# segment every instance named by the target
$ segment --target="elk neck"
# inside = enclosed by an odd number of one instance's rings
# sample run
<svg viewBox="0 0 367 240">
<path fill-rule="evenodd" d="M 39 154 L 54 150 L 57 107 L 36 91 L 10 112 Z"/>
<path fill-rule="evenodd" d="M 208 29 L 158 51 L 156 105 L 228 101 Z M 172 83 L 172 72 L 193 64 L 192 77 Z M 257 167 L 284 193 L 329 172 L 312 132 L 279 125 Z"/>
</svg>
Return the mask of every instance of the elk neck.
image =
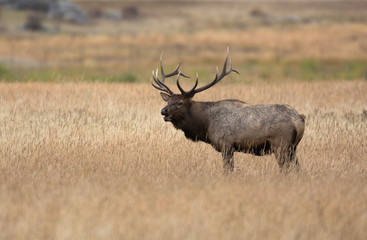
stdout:
<svg viewBox="0 0 367 240">
<path fill-rule="evenodd" d="M 203 141 L 209 143 L 207 137 L 207 133 L 209 122 L 208 109 L 210 106 L 210 102 L 200 102 L 192 101 L 186 106 L 186 113 L 182 119 L 172 122 L 175 128 L 179 129 L 183 131 L 185 135 L 185 137 L 193 141 Z"/>
</svg>

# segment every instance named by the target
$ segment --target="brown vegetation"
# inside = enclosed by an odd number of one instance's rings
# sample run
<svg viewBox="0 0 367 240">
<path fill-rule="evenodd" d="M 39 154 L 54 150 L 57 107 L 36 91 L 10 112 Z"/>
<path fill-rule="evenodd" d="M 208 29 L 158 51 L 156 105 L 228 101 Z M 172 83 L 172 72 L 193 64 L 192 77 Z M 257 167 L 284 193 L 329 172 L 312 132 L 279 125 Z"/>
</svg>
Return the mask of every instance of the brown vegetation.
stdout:
<svg viewBox="0 0 367 240">
<path fill-rule="evenodd" d="M 305 26 L 292 29 L 260 28 L 247 31 L 203 31 L 191 34 L 181 34 L 167 35 L 158 33 L 146 34 L 140 34 L 136 36 L 121 35 L 117 36 L 99 35 L 76 36 L 72 35 L 58 35 L 54 36 L 40 35 L 17 37 L 0 36 L 0 54 L 4 60 L 8 58 L 10 62 L 15 59 L 25 59 L 37 61 L 43 66 L 50 67 L 74 66 L 87 68 L 120 71 L 128 69 L 145 70 L 150 69 L 155 65 L 162 50 L 169 54 L 165 57 L 165 62 L 176 63 L 178 57 L 193 62 L 187 65 L 200 64 L 202 67 L 207 59 L 217 59 L 223 52 L 226 46 L 231 46 L 231 53 L 234 63 L 240 63 L 246 60 L 261 60 L 259 61 L 278 59 L 288 60 L 311 59 L 331 61 L 356 60 L 367 60 L 367 25 L 357 24 L 346 24 L 344 25 L 324 25 Z"/>
<path fill-rule="evenodd" d="M 159 112 L 163 104 L 158 93 L 148 84 L 5 84 L 0 84 L 0 224 L 1 238 L 12 239 L 181 239 L 366 239 L 367 203 L 367 120 L 362 111 L 366 110 L 367 82 L 353 82 L 336 81 L 332 82 L 265 84 L 245 85 L 221 84 L 201 96 L 197 100 L 216 100 L 235 97 L 249 102 L 290 104 L 307 115 L 307 125 L 304 137 L 297 151 L 302 169 L 298 174 L 280 175 L 274 156 L 258 157 L 241 154 L 236 155 L 236 167 L 233 176 L 223 177 L 220 155 L 212 150 L 208 144 L 190 142 L 180 133 L 163 121 Z"/>
<path fill-rule="evenodd" d="M 26 32 L 21 29 L 28 13 L 5 9 L 1 12 L 0 61 L 0 81 L 46 81 L 59 83 L 0 83 L 0 239 L 308 239 L 367 239 L 367 143 L 367 88 L 366 75 L 367 47 L 366 3 L 346 1 L 328 3 L 303 1 L 254 3 L 240 1 L 188 4 L 177 6 L 176 2 L 161 4 L 145 1 L 136 5 L 139 14 L 136 21 L 112 21 L 100 16 L 84 26 L 44 19 L 45 33 Z M 195 100 L 208 101 L 235 98 L 251 103 L 274 103 L 289 104 L 306 115 L 306 131 L 297 151 L 301 169 L 299 173 L 280 174 L 274 156 L 259 157 L 236 153 L 236 165 L 232 176 L 223 176 L 221 156 L 205 143 L 192 143 L 161 118 L 160 109 L 165 105 L 157 92 L 148 83 L 151 71 L 159 65 L 159 54 L 164 50 L 165 65 L 169 72 L 180 58 L 185 61 L 183 71 L 192 76 L 199 71 L 201 87 L 211 79 L 226 46 L 230 46 L 234 66 L 241 74 L 222 82 L 202 95 L 195 96 Z M 79 1 L 87 9 L 101 9 L 94 13 L 96 17 L 109 10 L 126 8 L 126 1 L 99 1 L 97 5 Z M 134 84 L 87 84 L 80 81 L 104 81 L 103 77 L 115 81 L 141 82 Z M 193 80 L 182 80 L 185 90 L 192 86 Z M 251 9 L 260 9 L 259 17 L 251 17 Z"/>
</svg>

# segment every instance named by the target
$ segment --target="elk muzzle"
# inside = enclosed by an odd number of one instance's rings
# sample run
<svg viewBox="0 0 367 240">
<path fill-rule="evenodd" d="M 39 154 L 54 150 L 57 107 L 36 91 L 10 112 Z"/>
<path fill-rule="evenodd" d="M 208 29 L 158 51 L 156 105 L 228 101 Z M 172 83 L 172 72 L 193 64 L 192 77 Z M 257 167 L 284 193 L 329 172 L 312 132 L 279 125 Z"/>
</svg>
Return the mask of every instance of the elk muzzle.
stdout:
<svg viewBox="0 0 367 240">
<path fill-rule="evenodd" d="M 162 115 L 165 117 L 163 118 L 165 122 L 170 121 L 172 120 L 172 116 L 170 115 L 168 115 L 168 111 L 167 108 L 163 108 L 161 111 L 161 115 Z"/>
</svg>

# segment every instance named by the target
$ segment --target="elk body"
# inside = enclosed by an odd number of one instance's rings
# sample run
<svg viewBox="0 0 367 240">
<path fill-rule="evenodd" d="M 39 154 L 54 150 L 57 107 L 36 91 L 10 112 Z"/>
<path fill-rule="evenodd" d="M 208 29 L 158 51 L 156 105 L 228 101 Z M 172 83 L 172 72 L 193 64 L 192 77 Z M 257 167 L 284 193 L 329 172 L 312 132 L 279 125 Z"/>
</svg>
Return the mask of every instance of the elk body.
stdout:
<svg viewBox="0 0 367 240">
<path fill-rule="evenodd" d="M 189 91 L 184 91 L 179 82 L 179 76 L 188 77 L 179 71 L 180 63 L 174 71 L 168 74 L 164 74 L 161 55 L 161 79 L 158 78 L 158 69 L 155 74 L 153 73 L 154 87 L 162 92 L 160 93 L 164 101 L 168 103 L 161 111 L 166 122 L 171 122 L 176 129 L 182 130 L 187 138 L 193 141 L 202 141 L 212 145 L 218 151 L 222 153 L 224 170 L 226 173 L 234 171 L 234 152 L 242 152 L 261 156 L 274 153 L 281 170 L 285 170 L 292 166 L 298 167 L 299 165 L 296 155 L 296 148 L 303 136 L 305 125 L 305 117 L 290 106 L 281 104 L 250 104 L 237 100 L 230 99 L 213 102 L 200 102 L 192 100 L 195 94 L 210 88 L 232 72 L 239 73 L 232 68 L 231 58 L 228 65 L 228 54 L 228 49 L 223 69 L 218 76 L 218 68 L 217 73 L 213 81 L 207 85 L 197 88 L 198 82 L 198 74 L 194 87 Z M 169 77 L 177 75 L 177 86 L 182 94 L 174 94 L 164 83 L 165 78 Z"/>
</svg>

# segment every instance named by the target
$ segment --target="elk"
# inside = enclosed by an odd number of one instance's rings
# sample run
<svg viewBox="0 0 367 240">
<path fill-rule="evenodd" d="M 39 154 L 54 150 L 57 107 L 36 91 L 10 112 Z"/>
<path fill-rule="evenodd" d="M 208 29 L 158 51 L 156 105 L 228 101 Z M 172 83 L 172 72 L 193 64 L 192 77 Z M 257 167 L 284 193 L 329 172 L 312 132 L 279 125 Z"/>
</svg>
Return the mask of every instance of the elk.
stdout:
<svg viewBox="0 0 367 240">
<path fill-rule="evenodd" d="M 223 168 L 225 173 L 231 173 L 234 169 L 234 152 L 241 152 L 261 156 L 274 153 L 281 171 L 293 169 L 289 167 L 299 168 L 299 163 L 296 154 L 296 149 L 303 136 L 305 127 L 305 116 L 298 113 L 295 109 L 288 105 L 282 104 L 249 104 L 238 100 L 230 99 L 211 102 L 201 102 L 192 100 L 195 94 L 202 92 L 212 87 L 232 72 L 239 74 L 232 66 L 231 57 L 228 62 L 229 48 L 228 48 L 221 74 L 218 74 L 218 66 L 214 80 L 207 85 L 197 88 L 198 84 L 198 74 L 196 74 L 196 82 L 191 90 L 185 91 L 180 84 L 180 76 L 190 78 L 179 71 L 181 61 L 173 72 L 165 74 L 163 68 L 161 55 L 160 61 L 161 79 L 159 79 L 158 70 L 154 73 L 151 82 L 152 86 L 161 91 L 160 94 L 164 101 L 168 103 L 161 111 L 164 121 L 171 122 L 176 129 L 182 130 L 187 138 L 193 141 L 202 141 L 211 145 L 218 151 L 222 153 L 223 161 Z M 181 94 L 176 94 L 164 83 L 165 79 L 173 76 L 177 76 L 176 84 Z"/>
</svg>

